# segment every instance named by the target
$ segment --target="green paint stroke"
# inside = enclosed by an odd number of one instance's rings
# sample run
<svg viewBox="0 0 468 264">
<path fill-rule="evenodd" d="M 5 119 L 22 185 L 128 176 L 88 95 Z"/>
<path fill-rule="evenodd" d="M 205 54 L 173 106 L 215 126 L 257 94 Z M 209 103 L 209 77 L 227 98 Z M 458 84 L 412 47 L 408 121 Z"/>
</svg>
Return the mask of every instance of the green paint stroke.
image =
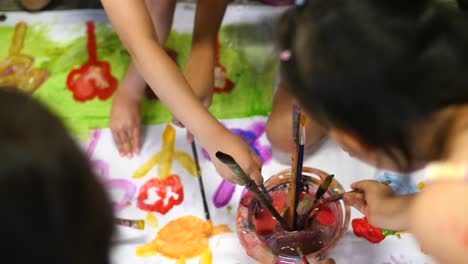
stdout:
<svg viewBox="0 0 468 264">
<path fill-rule="evenodd" d="M 34 66 L 48 70 L 51 74 L 49 78 L 33 96 L 44 103 L 63 120 L 73 133 L 79 136 L 88 136 L 90 129 L 109 127 L 109 116 L 112 100 L 103 101 L 96 99 L 82 103 L 74 101 L 72 93 L 66 88 L 66 78 L 72 69 L 79 67 L 87 61 L 86 38 L 84 32 L 85 25 L 77 25 L 75 29 L 83 33 L 81 37 L 65 42 L 53 41 L 48 29 L 45 25 L 36 24 L 28 26 L 23 53 L 33 56 L 36 60 Z M 271 41 L 263 39 L 256 40 L 250 36 L 254 41 L 239 41 L 240 31 L 243 35 L 255 34 L 255 25 L 231 25 L 223 28 L 220 33 L 221 48 L 221 62 L 228 70 L 228 77 L 236 83 L 235 89 L 230 94 L 215 94 L 210 110 L 216 117 L 221 119 L 246 117 L 258 115 L 267 115 L 271 110 L 271 104 L 277 66 L 276 60 L 271 50 Z M 98 59 L 108 61 L 111 65 L 113 74 L 120 82 L 123 78 L 130 60 L 130 56 L 113 30 L 106 23 L 97 27 Z M 167 108 L 159 101 L 144 99 L 142 106 L 144 124 L 156 124 L 165 123 L 171 121 L 171 115 Z M 188 62 L 191 40 L 191 34 L 180 34 L 173 31 L 168 39 L 167 47 L 176 50 L 182 67 Z M 0 27 L 0 59 L 5 58 L 8 54 L 14 27 Z"/>
</svg>

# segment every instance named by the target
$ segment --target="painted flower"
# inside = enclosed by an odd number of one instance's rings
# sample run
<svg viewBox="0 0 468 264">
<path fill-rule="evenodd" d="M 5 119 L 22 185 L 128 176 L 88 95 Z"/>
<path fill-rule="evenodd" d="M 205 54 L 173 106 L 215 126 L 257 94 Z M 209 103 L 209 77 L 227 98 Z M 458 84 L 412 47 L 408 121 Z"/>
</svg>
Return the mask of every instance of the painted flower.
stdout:
<svg viewBox="0 0 468 264">
<path fill-rule="evenodd" d="M 117 88 L 118 81 L 112 74 L 110 64 L 105 61 L 98 61 L 97 52 L 97 46 L 95 32 L 95 26 L 93 22 L 87 22 L 88 52 L 89 61 L 77 69 L 72 70 L 67 77 L 67 86 L 69 90 L 73 92 L 73 96 L 75 100 L 82 102 L 93 99 L 97 97 L 102 100 L 105 100 L 111 97 Z"/>
<path fill-rule="evenodd" d="M 228 93 L 234 89 L 235 85 L 235 83 L 227 77 L 227 71 L 226 67 L 221 64 L 220 55 L 220 45 L 219 38 L 216 43 L 215 50 L 215 59 L 214 80 L 214 93 L 218 93 L 219 94 L 224 93 Z"/>
<path fill-rule="evenodd" d="M 163 180 L 160 180 L 156 178 L 151 179 L 144 184 L 141 188 L 138 198 L 138 207 L 144 211 L 155 212 L 165 214 L 169 211 L 176 205 L 182 204 L 184 198 L 183 185 L 178 175 L 172 175 Z"/>
</svg>

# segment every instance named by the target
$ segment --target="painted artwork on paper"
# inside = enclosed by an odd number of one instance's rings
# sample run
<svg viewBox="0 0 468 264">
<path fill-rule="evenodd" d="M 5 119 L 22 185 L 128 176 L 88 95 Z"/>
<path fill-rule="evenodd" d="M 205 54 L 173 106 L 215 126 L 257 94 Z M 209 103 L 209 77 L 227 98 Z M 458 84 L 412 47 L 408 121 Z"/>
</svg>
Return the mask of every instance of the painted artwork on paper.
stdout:
<svg viewBox="0 0 468 264">
<path fill-rule="evenodd" d="M 134 172 L 133 179 L 139 179 L 144 177 L 150 172 L 152 168 L 157 166 L 157 174 L 155 178 L 150 178 L 140 189 L 138 196 L 138 207 L 142 210 L 150 212 L 156 212 L 165 214 L 175 206 L 181 204 L 184 199 L 183 185 L 179 176 L 171 173 L 172 171 L 173 162 L 176 161 L 185 168 L 187 172 L 194 176 L 196 175 L 196 170 L 195 163 L 192 158 L 187 152 L 180 150 L 175 151 L 174 147 L 176 135 L 175 128 L 168 124 L 162 136 L 162 147 L 160 151 L 155 154 L 144 164 Z"/>
<path fill-rule="evenodd" d="M 0 85 L 8 86 L 12 86 L 25 93 L 32 94 L 46 81 L 49 75 L 48 71 L 44 69 L 34 67 L 34 57 L 22 53 L 26 34 L 29 26 L 24 22 L 20 22 L 16 24 L 13 37 L 10 45 L 8 58 L 7 57 L 0 61 Z"/>
<path fill-rule="evenodd" d="M 7 14 L 8 19 L 0 25 L 0 84 L 10 83 L 44 103 L 60 117 L 83 144 L 83 148 L 95 173 L 99 176 L 110 195 L 116 216 L 122 219 L 141 219 L 145 221 L 145 229 L 128 231 L 128 227 L 117 226 L 118 233 L 114 251 L 116 264 L 133 263 L 139 264 L 150 263 L 200 263 L 253 264 L 233 232 L 236 225 L 235 210 L 244 190 L 222 179 L 205 153 L 200 158 L 206 193 L 213 202 L 208 204 L 212 222 L 203 219 L 204 212 L 194 161 L 185 137 L 185 131 L 168 124 L 172 118 L 171 112 L 153 95 L 147 95 L 142 102 L 142 116 L 146 137 L 141 153 L 130 159 L 120 157 L 114 146 L 109 126 L 109 113 L 115 91 L 126 72 L 130 57 L 101 10 L 51 12 L 46 14 L 21 14 L 21 19 L 9 22 L 14 15 Z M 288 168 L 272 156 L 272 150 L 265 137 L 266 117 L 271 110 L 271 104 L 278 66 L 272 43 L 259 19 L 280 11 L 258 6 L 249 7 L 231 6 L 228 11 L 218 40 L 215 59 L 215 92 L 210 110 L 230 130 L 244 139 L 264 161 L 265 175 Z M 363 237 L 380 240 L 378 247 L 362 247 L 372 254 L 379 247 L 381 259 L 362 264 L 381 263 L 403 252 L 408 263 L 431 263 L 422 256 L 405 254 L 411 250 L 420 250 L 404 233 L 399 240 L 380 238 L 398 234 L 381 232 L 375 236 L 358 216 L 356 222 L 362 225 L 354 230 Z M 182 28 L 193 22 L 188 19 L 194 10 L 191 5 L 177 6 L 178 20 L 167 42 L 167 51 L 182 69 L 188 63 L 192 35 Z M 373 175 L 374 171 L 361 167 L 335 149 L 328 149 L 324 158 L 305 160 L 304 164 L 316 164 L 333 169 L 336 173 L 356 180 L 363 175 Z M 384 174 L 380 180 L 392 179 L 392 186 L 402 193 L 416 191 L 423 186 L 422 181 L 407 185 L 397 180 L 399 176 Z M 363 238 L 356 238 L 351 229 L 344 241 L 345 250 L 333 253 L 338 258 L 347 252 L 354 252 L 363 246 L 351 243 L 358 239 L 369 245 Z M 318 220 L 326 225 L 336 220 L 324 214 Z M 350 244 L 357 245 L 351 250 L 345 248 Z"/>
<path fill-rule="evenodd" d="M 72 70 L 68 76 L 67 81 L 67 86 L 70 91 L 72 91 L 74 99 L 80 102 L 85 102 L 92 99 L 97 98 L 105 100 L 111 97 L 117 88 L 118 80 L 112 75 L 110 63 L 103 61 L 99 61 L 98 59 L 95 26 L 94 22 L 90 21 L 86 23 L 87 29 L 87 46 L 89 61 L 87 62 L 79 68 Z"/>
<path fill-rule="evenodd" d="M 220 94 L 224 93 L 228 93 L 233 89 L 234 89 L 235 84 L 227 75 L 227 71 L 226 67 L 221 64 L 220 52 L 221 46 L 219 39 L 218 38 L 216 42 L 215 53 L 215 66 L 214 79 L 215 77 L 214 84 L 214 92 Z"/>
<path fill-rule="evenodd" d="M 160 254 L 168 258 L 177 260 L 177 263 L 185 263 L 186 259 L 190 259 L 200 257 L 200 264 L 213 264 L 212 251 L 209 245 L 209 241 L 210 237 L 225 233 L 230 233 L 233 231 L 226 225 L 211 226 L 211 224 L 194 216 L 184 216 L 170 222 L 159 231 L 155 239 L 149 243 L 141 246 L 137 248 L 136 255 L 143 257 L 153 256 Z"/>
</svg>

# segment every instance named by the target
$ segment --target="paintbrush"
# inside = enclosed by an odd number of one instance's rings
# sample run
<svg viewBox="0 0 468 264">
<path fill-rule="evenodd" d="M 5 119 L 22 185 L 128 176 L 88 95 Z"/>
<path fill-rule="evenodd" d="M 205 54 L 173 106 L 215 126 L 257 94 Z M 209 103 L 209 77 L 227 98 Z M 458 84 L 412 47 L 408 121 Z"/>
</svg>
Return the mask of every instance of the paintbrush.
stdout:
<svg viewBox="0 0 468 264">
<path fill-rule="evenodd" d="M 215 153 L 217 158 L 231 169 L 237 177 L 239 177 L 248 190 L 252 192 L 257 199 L 276 219 L 285 230 L 290 230 L 288 226 L 284 220 L 281 216 L 272 205 L 271 200 L 269 200 L 259 188 L 255 181 L 245 174 L 245 173 L 240 166 L 234 159 L 233 157 L 229 155 L 219 151 Z"/>
<path fill-rule="evenodd" d="M 304 264 L 310 264 L 308 260 L 304 255 L 301 249 L 299 248 L 301 247 L 296 247 L 296 250 L 299 256 L 302 260 Z"/>
<path fill-rule="evenodd" d="M 302 147 L 302 156 L 301 154 L 300 133 L 301 109 L 294 104 L 292 114 L 293 114 L 292 118 L 293 122 L 292 127 L 293 140 L 295 145 L 295 148 L 292 154 L 291 171 L 291 189 L 289 193 L 289 201 L 290 205 L 289 216 L 289 224 L 292 225 L 290 229 L 297 230 L 297 214 L 298 198 L 301 191 L 302 166 L 303 146 Z"/>
<path fill-rule="evenodd" d="M 264 185 L 265 184 L 261 184 L 259 187 L 261 191 L 266 197 L 268 200 L 272 201 L 272 199 Z"/>
<path fill-rule="evenodd" d="M 324 199 L 319 203 L 322 204 L 326 204 L 335 202 L 340 200 L 343 199 L 344 195 L 347 193 L 363 193 L 363 191 L 361 190 L 352 190 L 347 192 L 341 193 L 333 197 L 327 198 L 328 199 Z M 391 181 L 387 180 L 388 181 L 383 181 L 382 184 L 389 185 L 391 184 Z"/>
<path fill-rule="evenodd" d="M 192 146 L 192 152 L 194 157 L 196 168 L 198 178 L 199 186 L 202 198 L 205 215 L 205 217 L 209 225 L 210 231 L 210 234 L 212 230 L 212 226 L 209 209 L 206 197 L 200 166 L 199 161 L 197 150 L 197 147 L 195 141 L 192 141 L 191 148 Z"/>
<path fill-rule="evenodd" d="M 317 206 L 318 202 L 322 196 L 326 193 L 329 187 L 333 180 L 334 175 L 332 174 L 326 177 L 321 183 L 318 188 L 314 197 L 310 196 L 305 196 L 303 200 L 299 203 L 297 210 L 298 215 L 306 216 L 302 219 L 304 219 L 299 226 L 299 227 L 303 227 L 304 222 L 307 217 L 316 206 Z"/>
<path fill-rule="evenodd" d="M 132 220 L 130 219 L 114 218 L 114 222 L 115 224 L 124 226 L 132 228 L 141 230 L 145 229 L 145 221 L 141 219 Z"/>
</svg>

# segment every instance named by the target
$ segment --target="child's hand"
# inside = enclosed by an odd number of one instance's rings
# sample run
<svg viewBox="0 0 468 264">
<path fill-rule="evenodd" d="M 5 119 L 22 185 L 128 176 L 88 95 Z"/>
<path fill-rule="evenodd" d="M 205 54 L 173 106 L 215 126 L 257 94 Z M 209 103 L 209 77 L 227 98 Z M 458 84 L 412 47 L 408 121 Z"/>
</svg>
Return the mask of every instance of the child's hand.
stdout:
<svg viewBox="0 0 468 264">
<path fill-rule="evenodd" d="M 218 150 L 232 156 L 250 178 L 254 179 L 257 184 L 263 183 L 263 179 L 261 175 L 261 169 L 263 162 L 261 158 L 238 136 L 226 129 L 225 132 L 221 133 L 217 137 L 212 139 L 212 144 L 205 146 L 210 156 L 212 161 L 218 172 L 223 178 L 235 184 L 242 184 L 242 182 L 228 167 L 218 160 L 215 154 Z"/>
<path fill-rule="evenodd" d="M 408 224 L 406 219 L 407 215 L 407 208 L 410 202 L 412 196 L 395 196 L 391 187 L 377 181 L 371 180 L 364 180 L 352 184 L 351 187 L 354 189 L 363 191 L 363 193 L 349 193 L 345 194 L 344 199 L 345 203 L 354 207 L 361 212 L 367 217 L 370 224 L 377 227 L 395 230 L 405 230 Z"/>
</svg>

